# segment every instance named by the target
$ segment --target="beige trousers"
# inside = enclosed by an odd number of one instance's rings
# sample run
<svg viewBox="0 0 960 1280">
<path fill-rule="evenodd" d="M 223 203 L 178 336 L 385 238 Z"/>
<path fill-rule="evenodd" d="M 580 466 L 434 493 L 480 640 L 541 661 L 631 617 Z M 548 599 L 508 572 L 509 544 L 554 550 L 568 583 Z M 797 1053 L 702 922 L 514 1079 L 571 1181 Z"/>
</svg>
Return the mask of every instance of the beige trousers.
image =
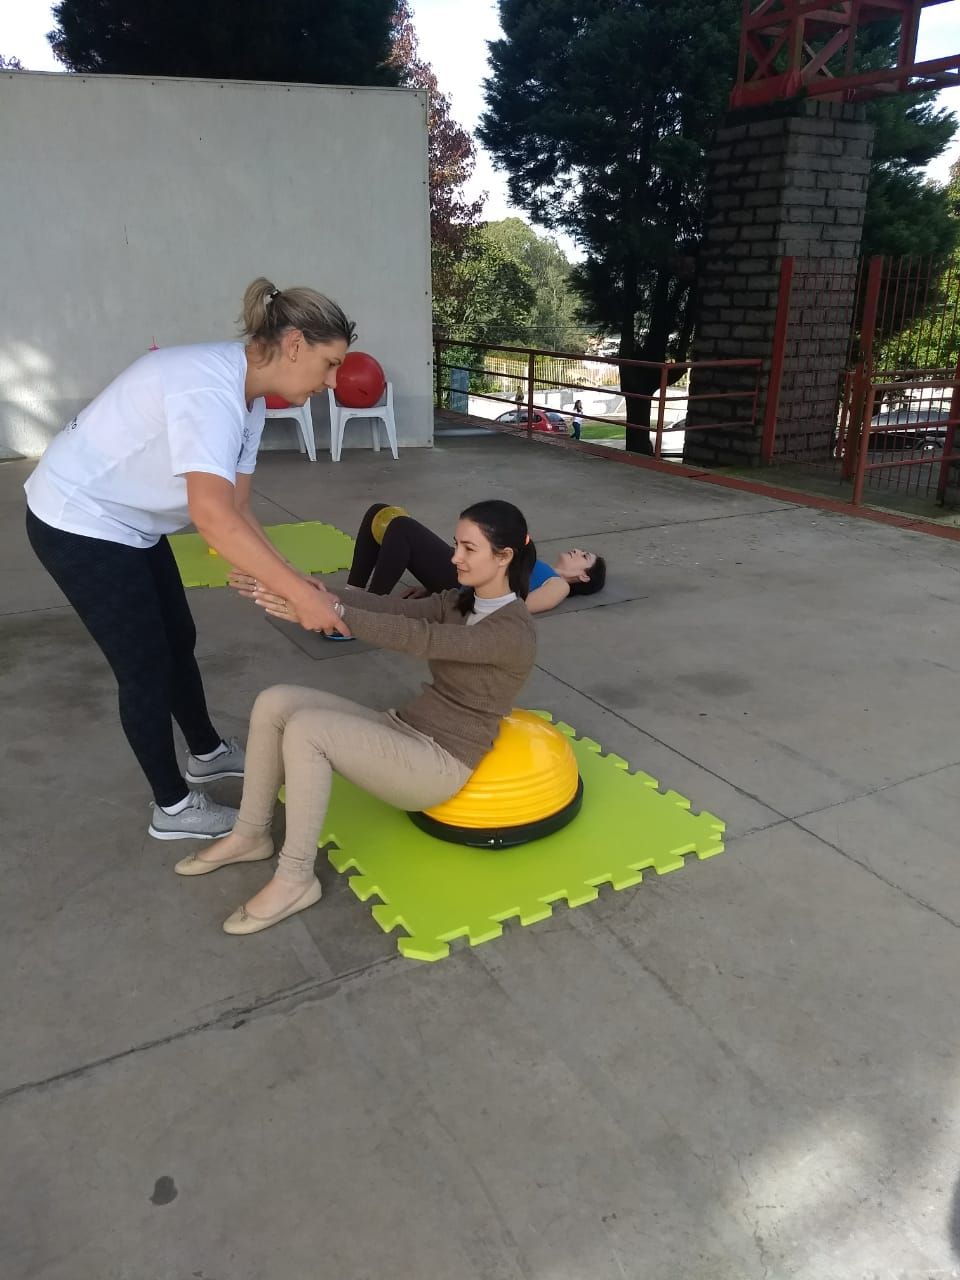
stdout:
<svg viewBox="0 0 960 1280">
<path fill-rule="evenodd" d="M 401 722 L 392 712 L 377 712 L 345 698 L 305 687 L 278 685 L 261 692 L 253 708 L 247 745 L 244 788 L 236 830 L 254 837 L 269 831 L 280 785 L 286 784 L 286 836 L 279 858 L 278 875 L 293 881 L 306 881 L 313 875 L 318 842 L 326 816 L 334 772 L 393 806 L 405 810 L 420 810 L 440 803 L 460 791 L 472 771 L 433 740 Z"/>
</svg>

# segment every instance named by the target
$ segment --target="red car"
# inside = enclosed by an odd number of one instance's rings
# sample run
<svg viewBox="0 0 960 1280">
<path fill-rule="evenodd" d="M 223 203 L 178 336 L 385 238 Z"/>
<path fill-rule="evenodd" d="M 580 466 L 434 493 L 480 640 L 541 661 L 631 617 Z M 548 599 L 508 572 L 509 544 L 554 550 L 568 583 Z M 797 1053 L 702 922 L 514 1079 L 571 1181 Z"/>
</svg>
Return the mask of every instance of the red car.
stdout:
<svg viewBox="0 0 960 1280">
<path fill-rule="evenodd" d="M 565 418 L 559 413 L 534 409 L 529 420 L 530 429 L 534 431 L 556 433 L 568 433 L 568 426 Z M 526 409 L 508 411 L 497 417 L 496 422 L 515 425 L 525 429 L 528 424 L 528 413 Z"/>
</svg>

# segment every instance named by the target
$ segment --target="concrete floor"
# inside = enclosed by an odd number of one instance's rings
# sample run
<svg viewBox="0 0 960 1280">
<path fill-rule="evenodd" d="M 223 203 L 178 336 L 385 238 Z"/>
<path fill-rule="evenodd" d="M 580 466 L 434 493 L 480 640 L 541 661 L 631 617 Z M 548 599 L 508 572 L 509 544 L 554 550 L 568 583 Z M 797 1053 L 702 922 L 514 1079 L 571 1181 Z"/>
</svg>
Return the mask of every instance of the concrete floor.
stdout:
<svg viewBox="0 0 960 1280">
<path fill-rule="evenodd" d="M 256 475 L 259 513 L 266 522 L 320 517 L 352 530 L 369 499 L 394 500 L 443 530 L 467 501 L 496 493 L 522 504 L 544 553 L 581 544 L 608 556 L 612 590 L 594 606 L 541 619 L 539 663 L 526 695 L 729 823 L 726 854 L 569 912 L 428 966 L 405 960 L 328 865 L 319 907 L 251 940 L 225 937 L 219 923 L 265 876 L 256 866 L 183 882 L 170 869 L 187 849 L 146 838 L 148 794 L 118 728 L 106 665 L 24 544 L 20 486 L 30 464 L 0 465 L 0 678 L 3 695 L 3 1017 L 0 1050 L 0 1274 L 7 1280 L 454 1280 L 837 1280 L 960 1276 L 958 1010 L 960 857 L 960 546 L 509 438 L 438 436 L 437 448 L 390 457 L 351 450 L 340 465 L 267 455 Z M 210 702 L 224 732 L 242 732 L 255 693 L 277 680 L 314 684 L 386 706 L 417 686 L 422 668 L 401 656 L 343 651 L 316 662 L 227 591 L 191 592 Z"/>
</svg>

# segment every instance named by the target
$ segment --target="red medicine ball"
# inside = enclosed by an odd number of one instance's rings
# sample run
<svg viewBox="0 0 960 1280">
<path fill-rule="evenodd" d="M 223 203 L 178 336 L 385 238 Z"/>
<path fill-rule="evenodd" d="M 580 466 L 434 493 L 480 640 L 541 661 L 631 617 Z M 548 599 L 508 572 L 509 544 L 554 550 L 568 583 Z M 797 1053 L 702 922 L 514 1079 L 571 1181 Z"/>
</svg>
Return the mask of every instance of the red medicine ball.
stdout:
<svg viewBox="0 0 960 1280">
<path fill-rule="evenodd" d="M 359 351 L 348 352 L 337 373 L 336 397 L 340 404 L 353 408 L 369 408 L 377 404 L 384 394 L 386 387 L 386 380 L 384 370 L 377 360 L 369 354 Z"/>
</svg>

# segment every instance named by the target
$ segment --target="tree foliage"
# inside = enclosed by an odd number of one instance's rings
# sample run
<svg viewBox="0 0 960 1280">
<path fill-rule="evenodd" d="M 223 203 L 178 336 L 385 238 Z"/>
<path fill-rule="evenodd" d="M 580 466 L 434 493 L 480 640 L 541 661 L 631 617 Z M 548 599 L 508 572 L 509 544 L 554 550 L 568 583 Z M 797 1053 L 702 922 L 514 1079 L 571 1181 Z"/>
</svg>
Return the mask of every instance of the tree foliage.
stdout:
<svg viewBox="0 0 960 1280">
<path fill-rule="evenodd" d="M 497 246 L 523 266 L 533 290 L 533 298 L 524 326 L 523 345 L 557 351 L 583 351 L 585 337 L 584 327 L 580 316 L 581 301 L 573 286 L 571 265 L 554 238 L 540 236 L 520 218 L 512 217 L 500 221 L 487 223 L 482 230 L 483 237 L 490 243 Z"/>
<path fill-rule="evenodd" d="M 58 27 L 48 36 L 55 54 L 68 70 L 76 72 L 367 85 L 396 85 L 398 75 L 389 62 L 396 0 L 274 0 L 133 0 L 62 0 L 52 9 Z"/>
<path fill-rule="evenodd" d="M 725 105 L 736 60 L 740 0 L 500 0 L 503 39 L 491 44 L 491 75 L 486 84 L 487 109 L 479 134 L 507 171 L 511 200 L 545 227 L 566 230 L 585 249 L 585 260 L 575 274 L 590 319 L 618 337 L 621 358 L 651 361 L 685 357 L 692 331 L 694 255 L 700 238 L 706 143 Z M 651 392 L 659 379 L 658 371 L 622 367 L 624 391 Z M 642 425 L 649 423 L 649 402 L 628 398 L 629 422 Z M 628 428 L 627 447 L 649 449 L 647 433 Z"/>
<path fill-rule="evenodd" d="M 942 193 L 947 207 L 955 247 L 946 261 L 936 256 L 907 264 L 917 278 L 913 281 L 900 270 L 905 283 L 898 285 L 887 283 L 886 294 L 895 298 L 902 295 L 905 300 L 897 324 L 879 328 L 874 351 L 874 369 L 895 372 L 910 369 L 955 369 L 960 358 L 960 193 L 960 160 L 951 167 L 949 184 Z M 909 313 L 905 322 L 903 313 Z"/>
<path fill-rule="evenodd" d="M 686 358 L 693 330 L 696 264 L 701 233 L 706 147 L 726 108 L 735 73 L 742 6 L 739 0 L 499 0 L 504 38 L 491 45 L 491 69 L 480 136 L 506 171 L 512 202 L 544 227 L 565 230 L 583 247 L 586 256 L 575 277 L 591 320 L 619 338 L 619 356 L 654 361 Z M 869 109 L 878 129 L 865 246 L 875 252 L 893 252 L 909 241 L 913 252 L 944 252 L 953 230 L 942 199 L 916 172 L 942 150 L 954 127 L 954 119 L 935 110 L 928 101 L 893 97 Z M 627 447 L 648 452 L 649 402 L 628 399 Z M 860 68 L 889 64 L 891 27 L 883 23 L 862 48 Z M 623 390 L 650 393 L 659 372 L 622 366 Z"/>
<path fill-rule="evenodd" d="M 957 128 L 957 116 L 935 106 L 936 94 L 888 95 L 867 103 L 867 118 L 876 128 L 861 251 L 864 256 L 877 255 L 946 258 L 956 245 L 960 225 L 952 214 L 948 192 L 923 178 L 922 170 L 944 151 Z M 899 35 L 897 22 L 872 24 L 860 35 L 857 70 L 867 70 L 891 64 L 895 59 Z"/>
<path fill-rule="evenodd" d="M 18 58 L 14 57 L 6 58 L 0 53 L 0 70 L 24 70 L 22 64 Z"/>
<path fill-rule="evenodd" d="M 502 246 L 490 240 L 479 229 L 474 231 L 456 253 L 444 248 L 439 250 L 443 270 L 449 274 L 449 286 L 434 296 L 434 324 L 443 336 L 493 344 L 519 342 L 525 338 L 528 319 L 535 299 L 535 292 L 530 275 L 522 263 Z"/>
<path fill-rule="evenodd" d="M 469 200 L 462 190 L 473 174 L 476 161 L 475 145 L 471 135 L 452 118 L 450 98 L 441 92 L 432 66 L 420 58 L 415 29 L 407 0 L 396 0 L 391 64 L 399 76 L 400 83 L 425 90 L 428 96 L 428 141 L 431 236 L 432 244 L 441 250 L 460 251 L 471 229 L 477 225 L 483 209 L 483 199 Z"/>
</svg>

